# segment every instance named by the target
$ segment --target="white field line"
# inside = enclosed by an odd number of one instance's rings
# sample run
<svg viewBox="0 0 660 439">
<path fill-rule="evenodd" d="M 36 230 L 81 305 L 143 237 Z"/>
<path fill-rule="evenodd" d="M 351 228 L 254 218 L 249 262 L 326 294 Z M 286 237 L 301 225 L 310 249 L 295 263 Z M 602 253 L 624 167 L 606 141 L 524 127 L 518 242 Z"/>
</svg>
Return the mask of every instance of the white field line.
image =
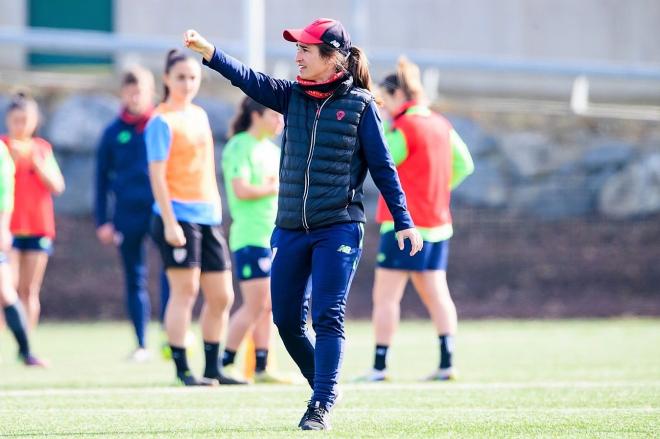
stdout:
<svg viewBox="0 0 660 439">
<path fill-rule="evenodd" d="M 660 413 L 660 408 L 650 407 L 544 407 L 531 408 L 529 407 L 513 408 L 460 407 L 412 408 L 398 408 L 394 407 L 376 408 L 348 408 L 338 407 L 335 411 L 355 413 L 374 413 L 378 412 L 439 414 L 448 413 L 534 413 L 538 412 L 562 414 L 589 413 Z M 142 416 L 146 413 L 173 413 L 180 414 L 189 412 L 195 414 L 207 412 L 217 417 L 222 415 L 217 408 L 180 408 L 176 407 L 162 408 L 154 407 L 144 408 L 72 408 L 68 407 L 58 408 L 37 408 L 31 407 L 28 413 L 33 414 L 55 413 L 80 414 L 124 414 Z M 227 415 L 232 415 L 237 412 L 246 413 L 299 413 L 301 408 L 247 407 L 236 407 L 231 409 L 222 408 Z M 22 410 L 16 409 L 0 409 L 0 414 L 15 414 Z"/>
<path fill-rule="evenodd" d="M 647 381 L 579 381 L 535 382 L 451 383 L 374 383 L 358 384 L 348 383 L 339 385 L 344 391 L 362 391 L 366 390 L 385 391 L 432 391 L 436 392 L 468 390 L 485 390 L 548 389 L 597 389 L 620 388 L 645 388 L 660 387 L 660 381 L 651 380 Z M 251 385 L 249 386 L 222 386 L 214 388 L 156 387 L 117 387 L 61 388 L 26 389 L 0 391 L 0 397 L 80 396 L 109 395 L 149 395 L 214 392 L 231 393 L 271 393 L 302 391 L 308 391 L 308 387 L 299 385 Z"/>
</svg>

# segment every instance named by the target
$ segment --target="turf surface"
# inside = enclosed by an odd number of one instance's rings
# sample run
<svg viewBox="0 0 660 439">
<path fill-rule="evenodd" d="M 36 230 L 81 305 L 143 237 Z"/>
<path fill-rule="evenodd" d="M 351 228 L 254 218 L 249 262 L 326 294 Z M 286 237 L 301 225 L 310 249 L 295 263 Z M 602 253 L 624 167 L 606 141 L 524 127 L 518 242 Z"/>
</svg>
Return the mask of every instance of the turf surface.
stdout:
<svg viewBox="0 0 660 439">
<path fill-rule="evenodd" d="M 380 384 L 353 384 L 349 381 L 369 367 L 373 350 L 371 330 L 367 322 L 350 322 L 343 376 L 344 400 L 332 413 L 333 437 L 660 437 L 660 320 L 642 319 L 582 321 L 485 321 L 463 322 L 458 340 L 458 363 L 461 375 L 457 382 L 428 384 L 417 381 L 432 370 L 437 361 L 437 339 L 427 322 L 405 322 L 400 329 L 389 359 L 393 382 Z M 289 437 L 314 434 L 295 430 L 311 392 L 303 385 L 230 387 L 189 389 L 173 386 L 173 366 L 157 357 L 147 364 L 132 364 L 122 360 L 130 350 L 132 339 L 128 325 L 120 323 L 72 324 L 43 324 L 35 335 L 35 350 L 53 363 L 48 370 L 27 370 L 15 361 L 15 345 L 6 330 L 0 336 L 0 437 Z M 281 345 L 276 357 L 279 371 L 296 373 Z M 190 361 L 196 372 L 201 371 L 203 356 L 200 349 Z M 155 352 L 161 337 L 155 325 L 150 333 Z"/>
</svg>

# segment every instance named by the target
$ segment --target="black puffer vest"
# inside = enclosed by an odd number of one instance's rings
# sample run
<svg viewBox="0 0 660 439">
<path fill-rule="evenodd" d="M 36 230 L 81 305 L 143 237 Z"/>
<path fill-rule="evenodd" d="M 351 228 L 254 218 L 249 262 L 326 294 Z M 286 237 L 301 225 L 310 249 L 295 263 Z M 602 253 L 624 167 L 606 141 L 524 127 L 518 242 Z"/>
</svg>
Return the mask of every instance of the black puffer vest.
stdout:
<svg viewBox="0 0 660 439">
<path fill-rule="evenodd" d="M 276 225 L 288 229 L 312 229 L 333 224 L 355 221 L 365 222 L 362 185 L 367 171 L 366 162 L 361 151 L 358 136 L 358 127 L 362 114 L 373 98 L 368 91 L 353 87 L 353 79 L 349 76 L 328 99 L 316 99 L 306 95 L 299 85 L 294 85 L 287 112 L 280 168 L 280 184 Z"/>
</svg>

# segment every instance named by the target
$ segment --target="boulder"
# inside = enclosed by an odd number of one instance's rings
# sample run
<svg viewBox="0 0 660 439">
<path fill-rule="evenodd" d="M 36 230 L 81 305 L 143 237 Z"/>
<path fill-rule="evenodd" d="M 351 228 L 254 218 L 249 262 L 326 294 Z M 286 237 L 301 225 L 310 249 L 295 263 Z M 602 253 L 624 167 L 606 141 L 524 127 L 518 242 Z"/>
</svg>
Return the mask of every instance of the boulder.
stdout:
<svg viewBox="0 0 660 439">
<path fill-rule="evenodd" d="M 557 220 L 587 215 L 593 212 L 595 203 L 595 196 L 594 191 L 590 190 L 588 177 L 583 174 L 575 174 L 559 173 L 539 181 L 530 180 L 525 184 L 519 184 L 512 188 L 510 206 L 514 211 L 524 214 L 530 214 L 545 220 Z"/>
<path fill-rule="evenodd" d="M 632 159 L 635 152 L 633 146 L 627 143 L 611 140 L 604 140 L 586 151 L 583 155 L 580 161 L 580 165 L 588 172 L 596 172 L 605 169 L 619 169 Z"/>
<path fill-rule="evenodd" d="M 468 147 L 473 157 L 478 157 L 485 156 L 497 151 L 497 142 L 495 138 L 484 131 L 474 120 L 462 116 L 446 115 L 447 118 Z"/>
<path fill-rule="evenodd" d="M 10 102 L 9 97 L 2 95 L 0 95 L 0 133 L 5 134 L 7 131 L 5 120 L 6 118 L 6 111 Z"/>
<path fill-rule="evenodd" d="M 469 176 L 452 192 L 452 196 L 455 201 L 473 206 L 482 207 L 489 207 L 493 208 L 502 207 L 506 204 L 509 190 L 506 178 L 497 160 L 488 160 L 475 158 L 475 170 L 473 174 Z"/>
<path fill-rule="evenodd" d="M 534 177 L 548 175 L 581 157 L 581 149 L 575 145 L 557 144 L 552 142 L 550 138 L 539 132 L 531 132 L 527 131 L 503 135 L 499 140 L 498 146 L 512 167 L 512 175 L 523 180 Z"/>
<path fill-rule="evenodd" d="M 618 219 L 625 219 L 660 212 L 660 153 L 655 153 L 641 158 L 637 161 L 631 163 L 622 170 L 614 174 L 606 180 L 599 195 L 598 206 L 599 212 L 608 217 Z"/>
<path fill-rule="evenodd" d="M 49 119 L 44 133 L 46 138 L 59 150 L 68 151 L 90 152 L 95 150 L 102 133 L 106 126 L 118 115 L 120 104 L 118 99 L 109 95 L 90 95 L 71 95 L 57 105 Z"/>
<path fill-rule="evenodd" d="M 93 201 L 95 162 L 94 154 L 90 153 L 68 152 L 58 152 L 56 156 L 61 170 L 65 180 L 66 188 L 62 195 L 54 199 L 55 208 L 57 213 L 73 215 L 84 215 L 88 214 L 92 211 Z"/>
</svg>

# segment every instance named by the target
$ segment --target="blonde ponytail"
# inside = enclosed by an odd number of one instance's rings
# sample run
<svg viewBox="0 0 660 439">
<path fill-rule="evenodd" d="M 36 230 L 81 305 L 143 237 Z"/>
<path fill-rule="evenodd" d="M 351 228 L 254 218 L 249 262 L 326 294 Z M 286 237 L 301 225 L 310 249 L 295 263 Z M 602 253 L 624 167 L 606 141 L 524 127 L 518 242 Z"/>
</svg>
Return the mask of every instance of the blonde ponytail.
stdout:
<svg viewBox="0 0 660 439">
<path fill-rule="evenodd" d="M 401 56 L 398 61 L 397 66 L 397 72 L 396 72 L 400 87 L 408 100 L 422 100 L 425 98 L 421 78 L 420 68 L 415 64 L 409 61 L 405 56 Z"/>
<path fill-rule="evenodd" d="M 396 72 L 386 76 L 380 85 L 388 94 L 392 95 L 397 90 L 401 90 L 404 94 L 407 100 L 424 101 L 426 99 L 421 80 L 421 75 L 419 67 L 403 56 L 398 59 Z"/>
</svg>

